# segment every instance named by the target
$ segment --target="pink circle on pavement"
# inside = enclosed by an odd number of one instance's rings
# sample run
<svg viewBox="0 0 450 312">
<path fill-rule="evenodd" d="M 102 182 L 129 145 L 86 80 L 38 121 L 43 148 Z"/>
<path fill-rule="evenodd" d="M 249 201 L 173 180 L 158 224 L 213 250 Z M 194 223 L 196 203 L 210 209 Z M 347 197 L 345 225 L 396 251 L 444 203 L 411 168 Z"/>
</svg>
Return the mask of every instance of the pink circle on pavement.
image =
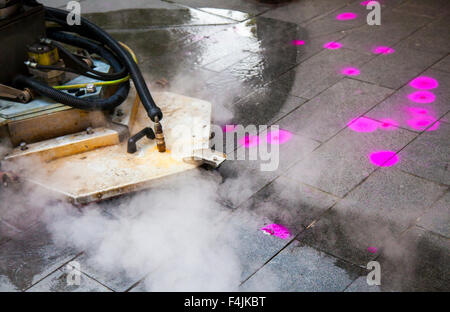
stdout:
<svg viewBox="0 0 450 312">
<path fill-rule="evenodd" d="M 375 247 L 368 247 L 368 251 L 371 253 L 376 253 L 377 252 L 377 248 Z"/>
<path fill-rule="evenodd" d="M 270 131 L 267 135 L 267 142 L 271 144 L 275 144 L 279 145 L 284 143 L 288 141 L 292 138 L 292 133 L 286 130 L 279 129 L 278 131 Z"/>
<path fill-rule="evenodd" d="M 391 54 L 395 52 L 395 50 L 394 49 L 387 46 L 378 46 L 373 49 L 372 52 L 376 54 Z"/>
<path fill-rule="evenodd" d="M 342 74 L 350 76 L 358 76 L 360 74 L 360 70 L 358 68 L 354 67 L 345 67 L 347 68 L 343 68 L 341 71 Z"/>
<path fill-rule="evenodd" d="M 259 145 L 259 137 L 257 136 L 249 136 L 247 135 L 239 140 L 239 144 L 247 148 L 252 147 Z"/>
<path fill-rule="evenodd" d="M 345 12 L 336 16 L 336 20 L 337 19 L 341 21 L 352 20 L 358 17 L 359 16 L 355 13 L 351 12 Z"/>
<path fill-rule="evenodd" d="M 388 130 L 394 130 L 398 128 L 398 122 L 392 119 L 381 119 L 380 122 L 381 122 L 380 127 L 381 129 Z"/>
<path fill-rule="evenodd" d="M 291 43 L 293 45 L 298 45 L 296 46 L 303 45 L 305 44 L 305 41 L 303 40 L 292 40 Z"/>
<path fill-rule="evenodd" d="M 436 97 L 435 96 L 432 92 L 428 91 L 417 91 L 408 95 L 408 99 L 416 103 L 419 103 L 426 104 L 434 102 Z"/>
<path fill-rule="evenodd" d="M 378 122 L 368 118 L 364 117 L 354 119 L 348 123 L 348 127 L 352 130 L 356 132 L 365 133 L 377 131 L 379 124 Z"/>
<path fill-rule="evenodd" d="M 337 42 L 329 42 L 325 44 L 324 45 L 323 47 L 327 49 L 334 50 L 342 48 L 343 45 L 341 43 Z"/>
<path fill-rule="evenodd" d="M 277 224 L 270 224 L 260 229 L 265 233 L 265 234 L 273 236 L 276 236 L 283 239 L 288 239 L 291 235 L 288 229 L 285 227 L 281 225 Z"/>
<path fill-rule="evenodd" d="M 391 151 L 376 151 L 378 152 L 374 152 L 369 156 L 370 160 L 374 165 L 382 167 L 390 167 L 394 165 L 399 161 L 399 157 L 397 156 L 395 152 Z"/>
<path fill-rule="evenodd" d="M 418 89 L 427 90 L 433 89 L 438 87 L 439 85 L 438 81 L 436 79 L 429 77 L 425 76 L 421 76 L 414 79 L 409 83 L 411 87 Z"/>
</svg>

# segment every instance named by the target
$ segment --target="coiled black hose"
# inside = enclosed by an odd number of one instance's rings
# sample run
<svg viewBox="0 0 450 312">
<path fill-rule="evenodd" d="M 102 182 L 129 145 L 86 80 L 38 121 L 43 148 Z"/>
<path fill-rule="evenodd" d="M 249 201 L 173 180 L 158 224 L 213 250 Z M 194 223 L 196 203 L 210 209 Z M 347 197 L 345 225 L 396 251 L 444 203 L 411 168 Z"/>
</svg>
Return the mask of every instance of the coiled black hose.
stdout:
<svg viewBox="0 0 450 312">
<path fill-rule="evenodd" d="M 160 121 L 163 116 L 161 111 L 154 101 L 148 89 L 142 74 L 130 54 L 114 39 L 99 27 L 81 16 L 81 25 L 67 26 L 66 22 L 67 18 L 68 12 L 63 10 L 47 7 L 45 6 L 46 20 L 55 22 L 62 26 L 70 32 L 76 33 L 99 42 L 111 51 L 109 53 L 117 58 L 119 63 L 123 64 L 128 71 L 134 84 L 141 101 L 149 116 L 154 122 L 157 117 Z M 126 99 L 130 87 L 129 82 L 121 84 L 115 94 L 107 99 L 81 99 L 56 90 L 33 79 L 19 74 L 15 79 L 14 84 L 22 86 L 26 86 L 39 93 L 63 104 L 82 109 L 91 110 L 100 109 L 104 110 L 113 108 L 121 104 Z M 94 43 L 80 37 L 76 40 L 72 40 L 65 36 L 66 43 L 75 44 L 75 42 L 93 47 Z M 117 67 L 110 64 L 116 72 L 120 72 L 122 68 Z M 64 36 L 55 32 L 51 36 Z M 96 49 L 100 49 L 101 45 L 97 45 Z M 109 62 L 111 59 L 106 58 Z M 53 40 L 58 40 L 54 37 Z"/>
</svg>

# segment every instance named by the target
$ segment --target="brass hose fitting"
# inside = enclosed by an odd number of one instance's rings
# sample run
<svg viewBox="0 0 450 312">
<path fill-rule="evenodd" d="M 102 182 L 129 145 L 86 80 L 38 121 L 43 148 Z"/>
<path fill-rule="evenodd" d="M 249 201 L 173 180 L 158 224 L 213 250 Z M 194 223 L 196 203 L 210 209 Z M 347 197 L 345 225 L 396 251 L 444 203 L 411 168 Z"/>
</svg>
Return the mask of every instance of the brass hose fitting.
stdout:
<svg viewBox="0 0 450 312">
<path fill-rule="evenodd" d="M 154 128 L 155 135 L 158 151 L 161 153 L 165 152 L 166 150 L 165 138 L 164 137 L 162 126 L 159 121 L 159 117 L 155 117 Z"/>
</svg>

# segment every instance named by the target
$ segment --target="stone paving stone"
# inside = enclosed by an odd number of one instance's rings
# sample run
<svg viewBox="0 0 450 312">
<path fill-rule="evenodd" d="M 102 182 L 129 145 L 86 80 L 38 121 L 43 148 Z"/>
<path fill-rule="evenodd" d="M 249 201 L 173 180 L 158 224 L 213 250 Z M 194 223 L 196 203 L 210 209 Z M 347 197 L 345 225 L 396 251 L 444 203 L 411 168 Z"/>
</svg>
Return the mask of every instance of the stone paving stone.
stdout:
<svg viewBox="0 0 450 312">
<path fill-rule="evenodd" d="M 369 159 L 370 154 L 377 151 L 386 150 L 397 152 L 415 137 L 415 134 L 404 130 L 392 131 L 384 131 L 378 130 L 371 133 L 358 133 L 347 128 L 326 143 L 318 148 L 302 161 L 289 169 L 287 176 L 295 180 L 306 183 L 329 193 L 342 197 L 357 185 L 372 172 L 377 168 Z"/>
<path fill-rule="evenodd" d="M 154 1 L 149 2 L 149 9 L 141 5 L 134 7 L 127 3 L 121 2 L 129 8 L 120 10 L 120 5 L 115 6 L 108 2 L 110 9 L 102 8 L 101 10 L 97 8 L 87 8 L 86 3 L 98 4 L 104 6 L 104 3 L 94 1 L 90 1 L 83 4 L 82 9 L 83 16 L 106 30 L 111 29 L 130 29 L 142 27 L 144 24 L 146 29 L 152 26 L 159 26 L 202 25 L 208 25 L 229 24 L 234 22 L 233 20 L 190 8 L 173 5 L 161 2 L 157 2 L 156 8 L 152 8 Z M 163 3 L 162 7 L 158 6 Z"/>
<path fill-rule="evenodd" d="M 232 240 L 228 242 L 232 247 L 236 256 L 238 257 L 241 267 L 241 281 L 243 281 L 261 267 L 275 255 L 280 250 L 286 246 L 290 240 L 264 234 L 261 228 L 273 222 L 271 220 L 255 214 L 240 209 L 232 214 L 230 218 L 226 220 L 223 226 L 224 231 L 233 231 L 234 235 L 231 236 L 226 233 L 224 241 Z M 292 237 L 296 235 L 295 231 L 291 232 Z"/>
<path fill-rule="evenodd" d="M 450 245 L 449 240 L 417 227 L 408 230 L 397 242 L 391 244 L 390 248 L 383 251 L 382 256 L 378 260 L 381 266 L 381 285 L 382 289 L 397 291 L 450 291 L 450 271 Z"/>
<path fill-rule="evenodd" d="M 96 281 L 83 274 L 80 275 L 80 285 L 69 285 L 67 281 L 68 275 L 62 270 L 57 270 L 43 280 L 33 286 L 26 291 L 29 292 L 110 292 L 111 290 L 105 287 Z"/>
<path fill-rule="evenodd" d="M 310 99 L 339 81 L 344 76 L 339 72 L 347 66 L 358 67 L 368 61 L 372 56 L 367 53 L 362 53 L 342 48 L 338 50 L 324 50 L 308 59 L 293 69 L 295 72 L 295 81 L 290 92 L 293 95 L 305 98 Z M 291 75 L 289 72 L 279 78 L 283 80 L 285 75 Z"/>
<path fill-rule="evenodd" d="M 8 241 L 15 236 L 20 234 L 21 232 L 20 230 L 13 226 L 5 222 L 0 219 L 0 245 Z"/>
<path fill-rule="evenodd" d="M 280 126 L 286 129 L 312 138 L 319 141 L 326 141 L 346 126 L 348 122 L 361 115 L 380 102 L 393 92 L 393 90 L 345 78 L 340 81 L 324 92 L 300 107 L 279 121 Z"/>
<path fill-rule="evenodd" d="M 429 131 L 423 133 L 403 150 L 399 154 L 401 161 L 398 168 L 402 170 L 424 178 L 444 184 L 450 185 L 450 161 L 449 157 L 450 153 L 450 125 L 445 123 L 441 123 L 436 131 Z"/>
<path fill-rule="evenodd" d="M 439 234 L 448 238 L 450 238 L 450 230 L 449 226 L 450 222 L 450 194 L 449 192 L 442 198 L 429 210 L 422 216 L 417 224 L 418 225 L 426 229 Z"/>
<path fill-rule="evenodd" d="M 432 69 L 439 70 L 443 71 L 450 72 L 450 57 L 448 54 L 446 57 L 436 64 L 432 66 Z"/>
<path fill-rule="evenodd" d="M 342 291 L 357 277 L 365 274 L 365 270 L 340 260 L 308 246 L 303 246 L 296 242 L 294 242 L 281 252 L 253 276 L 241 287 L 243 291 L 251 291 L 259 285 L 271 284 L 274 290 L 286 292 L 315 291 Z"/>
<path fill-rule="evenodd" d="M 381 291 L 380 286 L 374 285 L 368 285 L 367 280 L 367 276 L 363 276 L 359 277 L 349 285 L 345 291 L 346 292 L 379 292 Z"/>
<path fill-rule="evenodd" d="M 228 10 L 234 10 L 248 13 L 253 16 L 261 13 L 271 8 L 272 6 L 261 3 L 256 3 L 251 1 L 239 0 L 229 0 L 225 1 L 217 0 L 165 0 L 163 1 L 176 3 L 204 10 L 208 8 L 223 9 L 223 11 L 208 11 L 210 12 L 214 12 L 214 14 L 221 15 L 229 17 L 229 13 Z"/>
<path fill-rule="evenodd" d="M 413 88 L 408 84 L 381 103 L 376 106 L 365 115 L 376 120 L 389 119 L 394 120 L 399 126 L 409 130 L 420 132 L 429 127 L 430 123 L 438 119 L 450 110 L 450 74 L 443 72 L 430 69 L 418 75 L 409 77 L 408 82 L 418 76 L 429 76 L 439 81 L 439 88 L 428 90 L 436 96 L 435 102 L 423 104 L 414 102 L 409 99 L 408 95 L 419 90 Z M 423 120 L 425 122 L 423 126 L 414 121 L 419 121 Z M 424 114 L 424 117 L 418 117 Z"/>
<path fill-rule="evenodd" d="M 18 289 L 25 290 L 45 277 L 75 257 L 77 253 L 73 248 L 56 246 L 52 241 L 50 233 L 45 229 L 45 225 L 39 223 L 27 231 L 16 236 L 11 240 L 0 246 L 0 275 L 9 279 L 9 283 Z"/>
<path fill-rule="evenodd" d="M 376 46 L 392 46 L 394 45 L 431 21 L 431 18 L 414 16 L 392 11 L 385 13 L 382 9 L 381 21 L 381 25 L 365 25 L 357 29 L 346 31 L 348 34 L 345 38 L 341 40 L 345 47 L 365 52 L 371 52 Z"/>
<path fill-rule="evenodd" d="M 416 222 L 417 218 L 421 215 L 445 192 L 446 188 L 391 168 L 384 168 L 375 172 L 365 181 L 325 214 L 320 219 L 314 226 L 299 235 L 298 240 L 303 243 L 325 251 L 338 257 L 365 267 L 367 263 L 375 258 L 379 252 L 383 253 L 385 249 L 389 249 L 395 242 L 400 233 Z M 368 249 L 373 246 L 378 250 L 374 252 Z"/>
<path fill-rule="evenodd" d="M 418 51 L 400 47 L 395 47 L 396 51 L 394 53 L 386 55 L 380 55 L 361 67 L 361 74 L 357 77 L 357 79 L 374 83 L 394 89 L 398 89 L 406 83 L 432 65 L 444 56 L 440 53 L 434 53 Z"/>
<path fill-rule="evenodd" d="M 275 8 L 263 14 L 262 16 L 286 21 L 299 24 L 303 23 L 309 20 L 318 16 L 326 15 L 331 12 L 337 9 L 345 6 L 348 1 L 346 0 L 330 0 L 320 1 L 308 0 L 298 2 L 298 1 L 282 4 Z"/>
<path fill-rule="evenodd" d="M 86 253 L 82 255 L 76 260 L 80 263 L 80 270 L 89 277 L 96 280 L 114 291 L 125 291 L 144 276 L 137 276 L 133 278 L 131 277 L 123 271 L 111 270 L 104 268 L 92 258 L 91 259 L 90 255 Z"/>
<path fill-rule="evenodd" d="M 445 55 L 450 49 L 450 34 L 448 30 L 450 26 L 449 17 L 445 16 L 431 23 L 422 29 L 418 31 L 411 36 L 407 39 L 401 42 L 398 47 L 408 48 L 412 50 L 417 50 L 427 52 L 437 53 L 441 53 Z"/>
<path fill-rule="evenodd" d="M 239 208 L 248 210 L 268 218 L 274 222 L 299 231 L 303 230 L 336 202 L 337 198 L 313 188 L 295 181 L 282 177 L 280 177 L 262 189 Z"/>
<path fill-rule="evenodd" d="M 21 290 L 16 287 L 16 286 L 12 284 L 7 276 L 0 275 L 0 293 L 3 292 L 17 292 Z"/>
<path fill-rule="evenodd" d="M 436 17 L 444 15 L 450 12 L 450 6 L 447 0 L 429 0 L 425 1 L 417 0 L 408 0 L 410 1 L 405 1 L 400 5 L 396 7 L 396 10 L 409 14 L 413 14 L 423 16 L 423 15 L 427 16 Z"/>
<path fill-rule="evenodd" d="M 270 162 L 259 158 L 256 160 L 249 160 L 250 154 L 246 154 L 245 160 L 238 160 L 238 155 L 244 155 L 239 153 L 249 152 L 246 148 L 242 147 L 232 155 L 228 153 L 229 158 L 218 170 L 224 180 L 220 186 L 219 193 L 224 202 L 229 206 L 235 208 L 250 198 L 254 193 L 258 191 L 271 181 L 281 174 L 297 161 L 304 158 L 317 147 L 319 143 L 301 136 L 293 135 L 291 140 L 279 146 L 279 154 L 272 154 L 274 164 L 276 164 L 276 159 L 278 159 L 278 169 L 267 171 L 262 171 L 262 164 L 267 164 Z M 264 140 L 266 133 L 260 133 L 260 140 Z M 252 147 L 251 150 L 258 152 L 257 147 Z"/>
</svg>

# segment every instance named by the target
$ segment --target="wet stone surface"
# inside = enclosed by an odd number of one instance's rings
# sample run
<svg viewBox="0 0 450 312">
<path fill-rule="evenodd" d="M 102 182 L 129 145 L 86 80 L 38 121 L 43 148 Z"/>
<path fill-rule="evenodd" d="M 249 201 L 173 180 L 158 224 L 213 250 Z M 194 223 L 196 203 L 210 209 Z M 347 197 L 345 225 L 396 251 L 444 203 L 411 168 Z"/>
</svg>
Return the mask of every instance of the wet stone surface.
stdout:
<svg viewBox="0 0 450 312">
<path fill-rule="evenodd" d="M 210 185 L 217 186 L 216 236 L 224 239 L 240 269 L 231 284 L 234 289 L 266 291 L 450 291 L 449 284 L 448 155 L 450 103 L 449 19 L 450 7 L 449 1 L 382 0 L 382 25 L 368 27 L 366 20 L 367 9 L 355 0 L 304 0 L 272 5 L 254 0 L 129 0 L 82 0 L 81 4 L 83 16 L 93 21 L 134 50 L 151 91 L 169 91 L 211 101 L 213 108 L 213 123 L 217 125 L 278 125 L 290 134 L 279 146 L 278 165 L 274 171 L 261 171 L 262 160 L 228 160 L 218 170 L 210 172 Z M 39 201 L 16 199 L 0 188 L 0 291 L 146 291 L 162 277 L 175 278 L 172 267 L 126 275 L 122 270 L 109 270 L 96 263 L 91 254 L 57 243 L 41 219 L 42 205 Z M 120 221 L 141 192 L 95 206 L 106 216 Z M 81 266 L 81 286 L 68 286 L 65 265 L 76 257 Z M 381 286 L 368 286 L 366 264 L 374 259 L 381 264 Z M 236 140 L 222 150 L 230 156 L 236 151 L 249 153 L 259 146 L 242 147 L 243 133 L 237 133 Z M 289 240 L 264 234 L 261 227 L 281 225 L 291 233 Z M 439 84 L 426 89 L 415 88 L 408 83 L 419 76 L 435 79 Z M 64 8 L 66 0 L 44 0 L 47 5 Z M 392 48 L 389 53 L 379 55 L 372 52 L 378 45 Z M 214 269 L 226 272 L 233 264 L 222 262 Z M 189 232 L 169 238 L 176 245 Z M 210 254 L 201 251 L 195 258 L 207 261 Z M 267 130 L 257 131 L 260 140 L 267 140 Z M 171 234 L 172 225 L 164 228 L 165 234 Z M 177 183 L 179 176 L 165 182 Z M 200 233 L 203 239 L 211 233 Z"/>
</svg>

